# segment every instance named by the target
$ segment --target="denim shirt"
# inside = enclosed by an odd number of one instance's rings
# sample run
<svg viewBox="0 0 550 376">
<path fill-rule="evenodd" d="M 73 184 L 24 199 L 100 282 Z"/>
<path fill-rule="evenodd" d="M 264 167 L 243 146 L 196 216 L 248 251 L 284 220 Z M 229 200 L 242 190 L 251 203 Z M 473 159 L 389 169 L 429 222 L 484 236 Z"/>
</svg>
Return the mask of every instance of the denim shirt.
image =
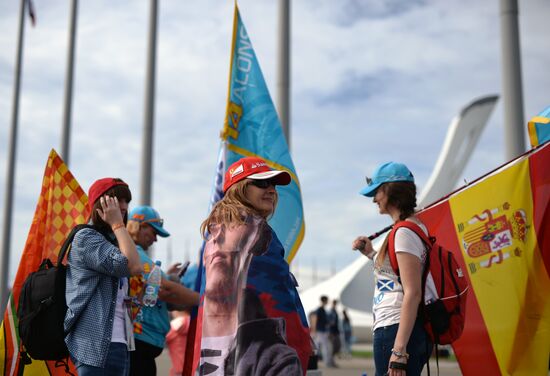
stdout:
<svg viewBox="0 0 550 376">
<path fill-rule="evenodd" d="M 104 367 L 109 346 L 111 341 L 114 317 L 120 278 L 130 276 L 127 259 L 116 246 L 111 243 L 101 234 L 93 229 L 86 228 L 78 232 L 74 238 L 68 258 L 68 264 L 66 282 L 66 298 L 68 309 L 65 317 L 64 326 L 66 334 L 65 341 L 71 355 L 80 362 L 91 366 Z"/>
</svg>

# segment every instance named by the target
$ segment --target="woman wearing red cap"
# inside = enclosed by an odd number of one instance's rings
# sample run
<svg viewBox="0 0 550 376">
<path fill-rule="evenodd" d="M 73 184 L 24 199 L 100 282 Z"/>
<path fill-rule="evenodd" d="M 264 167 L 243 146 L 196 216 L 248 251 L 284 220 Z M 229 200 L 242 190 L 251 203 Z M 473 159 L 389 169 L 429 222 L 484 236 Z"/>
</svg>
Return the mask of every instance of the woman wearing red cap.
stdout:
<svg viewBox="0 0 550 376">
<path fill-rule="evenodd" d="M 127 306 L 128 277 L 142 272 L 142 266 L 134 243 L 126 229 L 128 205 L 131 199 L 131 193 L 126 183 L 120 179 L 112 178 L 104 178 L 93 183 L 89 191 L 90 223 L 94 227 L 79 230 L 74 238 L 68 258 L 68 265 L 66 283 L 66 298 L 68 308 L 64 323 L 66 335 L 65 341 L 73 361 L 80 376 L 99 375 L 127 375 L 129 367 L 129 350 L 133 350 L 132 323 L 129 318 Z"/>
<path fill-rule="evenodd" d="M 226 172 L 223 189 L 225 196 L 216 203 L 210 214 L 201 226 L 202 234 L 208 233 L 204 254 L 205 276 L 205 286 L 203 294 L 203 306 L 200 369 L 212 371 L 211 375 L 260 375 L 273 374 L 300 375 L 304 373 L 311 350 L 309 331 L 301 302 L 296 289 L 296 283 L 284 258 L 284 249 L 276 234 L 266 222 L 274 213 L 278 199 L 276 185 L 287 185 L 292 181 L 289 172 L 273 170 L 260 158 L 246 157 L 232 164 Z M 260 244 L 263 250 L 242 256 L 253 242 L 246 239 L 256 233 L 256 245 Z M 250 232 L 246 227 L 254 227 Z M 293 328 L 285 332 L 285 328 Z"/>
<path fill-rule="evenodd" d="M 388 237 L 377 254 L 367 236 L 359 236 L 352 242 L 352 248 L 358 250 L 366 256 L 374 260 L 374 270 L 376 285 L 373 302 L 374 323 L 373 328 L 373 349 L 377 376 L 387 375 L 396 376 L 414 376 L 420 374 L 431 352 L 432 345 L 424 328 L 422 320 L 418 315 L 422 295 L 422 272 L 426 258 L 427 250 L 419 236 L 406 227 L 395 230 L 394 245 L 399 272 L 399 276 L 393 271 L 388 254 Z M 388 214 L 394 223 L 402 221 L 409 221 L 417 225 L 427 234 L 426 226 L 414 215 L 416 204 L 416 188 L 413 175 L 404 164 L 391 162 L 378 166 L 372 178 L 367 180 L 368 185 L 359 193 L 367 197 L 373 197 L 373 202 L 378 205 L 380 214 Z"/>
</svg>

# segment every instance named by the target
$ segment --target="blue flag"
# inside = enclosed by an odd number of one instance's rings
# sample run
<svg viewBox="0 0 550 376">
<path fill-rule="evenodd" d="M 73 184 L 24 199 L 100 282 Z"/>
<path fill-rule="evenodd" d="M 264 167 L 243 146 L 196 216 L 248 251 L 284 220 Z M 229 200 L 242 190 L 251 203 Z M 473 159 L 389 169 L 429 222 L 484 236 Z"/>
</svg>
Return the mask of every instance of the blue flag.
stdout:
<svg viewBox="0 0 550 376">
<path fill-rule="evenodd" d="M 549 106 L 536 116 L 531 119 L 528 123 L 528 131 L 530 139 L 531 145 L 533 147 L 544 144 L 546 142 L 550 141 L 550 106 Z"/>
<path fill-rule="evenodd" d="M 268 90 L 250 39 L 236 6 L 235 14 L 231 56 L 229 92 L 225 122 L 221 135 L 226 151 L 225 165 L 228 166 L 243 157 L 252 156 L 263 158 L 271 168 L 288 171 L 292 177 L 292 183 L 287 186 L 277 186 L 279 197 L 278 207 L 270 223 L 281 241 L 285 250 L 285 259 L 290 263 L 296 254 L 304 236 L 305 228 L 300 186 L 279 119 Z"/>
<path fill-rule="evenodd" d="M 190 326 L 188 334 L 184 374 L 206 373 L 223 370 L 227 363 L 237 367 L 236 375 L 246 367 L 247 341 L 238 340 L 246 337 L 245 332 L 255 333 L 266 344 L 274 338 L 268 327 L 274 330 L 276 322 L 286 328 L 286 338 L 282 337 L 276 341 L 280 346 L 281 354 L 286 354 L 296 361 L 295 365 L 305 373 L 312 350 L 310 336 L 305 313 L 296 288 L 296 282 L 289 270 L 289 264 L 299 248 L 304 235 L 303 211 L 299 184 L 278 117 L 268 91 L 250 40 L 235 5 L 230 72 L 229 93 L 225 123 L 221 134 L 222 138 L 210 204 L 210 208 L 223 197 L 223 182 L 225 169 L 242 157 L 261 157 L 272 168 L 289 172 L 292 177 L 292 184 L 277 187 L 279 198 L 275 214 L 270 220 L 268 235 L 260 221 L 233 227 L 216 227 L 202 248 L 198 275 L 195 287 L 201 294 L 200 304 L 192 313 Z M 267 246 L 260 255 L 246 256 L 247 252 L 239 252 L 240 257 L 252 257 L 245 262 L 238 262 L 239 269 L 221 268 L 222 257 L 214 258 L 222 238 L 226 249 L 232 247 L 228 239 L 247 238 L 246 245 L 256 232 L 269 241 L 259 243 Z M 227 293 L 232 285 L 228 282 L 220 284 L 219 275 L 238 273 L 246 276 L 246 288 L 237 287 L 238 293 Z M 236 311 L 253 313 L 250 318 L 243 314 L 235 328 L 233 319 Z M 213 321 L 227 320 L 226 325 L 213 325 L 212 316 L 217 318 Z M 207 280 L 208 268 L 212 274 L 210 288 Z M 235 297 L 227 300 L 217 298 L 225 294 Z M 221 338 L 232 338 L 231 343 L 222 343 Z M 255 326 L 265 324 L 266 328 L 260 329 Z M 283 246 L 285 251 L 285 258 L 281 258 Z M 225 315 L 212 315 L 224 311 Z M 240 354 L 236 359 L 230 354 Z"/>
</svg>

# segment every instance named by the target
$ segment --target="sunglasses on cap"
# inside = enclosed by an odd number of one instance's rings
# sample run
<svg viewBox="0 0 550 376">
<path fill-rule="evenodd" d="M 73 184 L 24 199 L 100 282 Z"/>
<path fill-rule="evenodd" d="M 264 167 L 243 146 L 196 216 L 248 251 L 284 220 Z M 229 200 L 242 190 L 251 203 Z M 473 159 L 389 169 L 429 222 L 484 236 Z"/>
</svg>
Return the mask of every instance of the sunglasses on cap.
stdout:
<svg viewBox="0 0 550 376">
<path fill-rule="evenodd" d="M 251 184 L 261 189 L 266 189 L 271 186 L 275 187 L 275 185 L 276 185 L 274 180 L 268 179 L 261 180 L 249 179 Z"/>
<path fill-rule="evenodd" d="M 142 223 L 159 223 L 162 228 L 164 221 L 162 218 L 154 218 L 152 219 L 143 221 Z"/>
</svg>

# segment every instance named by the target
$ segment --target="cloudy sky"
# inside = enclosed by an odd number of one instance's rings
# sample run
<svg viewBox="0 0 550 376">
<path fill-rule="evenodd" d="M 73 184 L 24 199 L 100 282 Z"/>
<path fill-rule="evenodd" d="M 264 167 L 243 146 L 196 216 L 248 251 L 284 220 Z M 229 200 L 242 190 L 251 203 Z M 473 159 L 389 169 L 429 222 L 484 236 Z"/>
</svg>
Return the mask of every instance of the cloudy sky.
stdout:
<svg viewBox="0 0 550 376">
<path fill-rule="evenodd" d="M 391 160 L 405 162 L 415 174 L 420 191 L 427 180 L 436 161 L 450 121 L 461 108 L 479 96 L 501 93 L 499 1 L 480 0 L 340 0 L 305 0 L 292 2 L 292 87 L 291 152 L 301 183 L 306 219 L 306 236 L 295 262 L 302 268 L 313 266 L 329 271 L 339 270 L 358 257 L 349 247 L 355 235 L 373 232 L 389 223 L 388 218 L 380 217 L 371 201 L 358 195 L 366 176 L 380 163 Z M 177 260 L 193 257 L 200 244 L 199 227 L 207 208 L 225 111 L 234 0 L 160 1 L 159 13 L 153 205 L 161 212 L 172 240 L 159 240 L 155 256 L 164 261 Z M 149 1 L 83 1 L 79 2 L 70 169 L 86 191 L 95 179 L 106 176 L 123 177 L 134 191 L 134 204 L 139 203 L 140 167 Z M 37 201 L 46 160 L 51 147 L 60 151 L 69 9 L 67 0 L 35 1 L 37 27 L 26 24 L 15 188 L 10 281 L 15 273 Z M 525 113 L 526 121 L 550 104 L 550 55 L 547 23 L 550 18 L 550 2 L 543 0 L 522 0 L 519 14 Z M 0 3 L 0 209 L 4 207 L 7 154 L 11 116 L 19 1 L 5 1 Z M 276 94 L 277 0 L 240 0 L 238 5 L 273 98 Z M 505 161 L 502 130 L 503 108 L 499 102 L 463 176 L 469 181 Z"/>
</svg>

